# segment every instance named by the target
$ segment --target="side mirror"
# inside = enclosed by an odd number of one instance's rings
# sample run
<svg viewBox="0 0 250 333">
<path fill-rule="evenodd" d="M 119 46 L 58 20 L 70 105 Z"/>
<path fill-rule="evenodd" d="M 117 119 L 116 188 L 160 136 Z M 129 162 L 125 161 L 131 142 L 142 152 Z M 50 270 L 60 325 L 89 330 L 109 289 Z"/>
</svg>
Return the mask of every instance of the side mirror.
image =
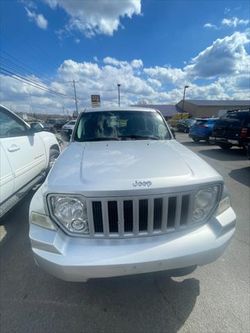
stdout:
<svg viewBox="0 0 250 333">
<path fill-rule="evenodd" d="M 40 132 L 44 130 L 44 129 L 43 125 L 37 122 L 32 122 L 34 123 L 30 123 L 30 129 L 32 133 Z"/>
<path fill-rule="evenodd" d="M 71 130 L 62 130 L 61 133 L 61 138 L 64 140 L 62 141 L 69 142 L 71 138 Z"/>
</svg>

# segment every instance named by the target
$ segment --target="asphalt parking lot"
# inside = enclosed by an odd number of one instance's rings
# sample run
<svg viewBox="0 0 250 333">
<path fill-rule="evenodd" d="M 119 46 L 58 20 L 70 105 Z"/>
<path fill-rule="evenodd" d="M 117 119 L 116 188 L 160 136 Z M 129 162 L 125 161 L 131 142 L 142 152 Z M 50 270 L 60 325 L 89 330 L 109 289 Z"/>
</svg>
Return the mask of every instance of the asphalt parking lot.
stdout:
<svg viewBox="0 0 250 333">
<path fill-rule="evenodd" d="M 180 278 L 169 278 L 164 272 L 152 274 L 97 280 L 91 280 L 86 283 L 71 283 L 58 280 L 40 270 L 33 261 L 28 238 L 28 208 L 32 193 L 5 217 L 1 227 L 0 256 L 0 333 L 13 332 L 131 332 L 204 332 L 250 332 L 250 180 L 250 163 L 241 150 L 223 151 L 217 147 L 202 142 L 198 144 L 191 142 L 187 135 L 177 133 L 177 139 L 201 156 L 224 176 L 225 182 L 232 196 L 232 203 L 237 215 L 237 230 L 234 239 L 222 257 L 214 263 L 204 267 L 200 267 L 190 275 Z"/>
</svg>

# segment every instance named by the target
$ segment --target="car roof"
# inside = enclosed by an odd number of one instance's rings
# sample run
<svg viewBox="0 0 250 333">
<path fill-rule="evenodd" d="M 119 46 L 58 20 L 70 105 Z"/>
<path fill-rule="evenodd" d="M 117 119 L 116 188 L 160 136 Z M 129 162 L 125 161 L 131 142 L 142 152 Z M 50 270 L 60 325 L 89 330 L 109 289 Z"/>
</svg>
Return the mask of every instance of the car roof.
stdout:
<svg viewBox="0 0 250 333">
<path fill-rule="evenodd" d="M 112 107 L 106 108 L 102 107 L 94 108 L 86 108 L 82 113 L 98 112 L 113 111 L 135 111 L 142 112 L 140 111 L 147 112 L 158 112 L 158 110 L 150 108 L 140 107 L 132 107 L 128 106 L 130 107 Z"/>
</svg>

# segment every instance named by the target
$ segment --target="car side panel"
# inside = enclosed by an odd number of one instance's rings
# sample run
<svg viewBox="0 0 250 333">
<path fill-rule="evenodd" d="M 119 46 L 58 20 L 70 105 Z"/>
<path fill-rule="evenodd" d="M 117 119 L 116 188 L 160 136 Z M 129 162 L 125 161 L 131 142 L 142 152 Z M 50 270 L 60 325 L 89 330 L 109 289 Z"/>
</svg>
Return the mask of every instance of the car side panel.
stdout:
<svg viewBox="0 0 250 333">
<path fill-rule="evenodd" d="M 45 167 L 45 153 L 43 145 L 39 137 L 36 137 L 36 135 L 23 135 L 25 136 L 2 138 L 2 144 L 6 153 L 8 159 L 11 165 L 15 178 L 15 184 L 14 191 L 18 191 L 18 190 L 29 182 L 39 174 Z"/>
<path fill-rule="evenodd" d="M 9 160 L 8 161 L 7 155 L 0 141 L 0 203 L 1 203 L 9 197 L 11 196 L 14 190 L 14 174 L 11 167 Z"/>
</svg>

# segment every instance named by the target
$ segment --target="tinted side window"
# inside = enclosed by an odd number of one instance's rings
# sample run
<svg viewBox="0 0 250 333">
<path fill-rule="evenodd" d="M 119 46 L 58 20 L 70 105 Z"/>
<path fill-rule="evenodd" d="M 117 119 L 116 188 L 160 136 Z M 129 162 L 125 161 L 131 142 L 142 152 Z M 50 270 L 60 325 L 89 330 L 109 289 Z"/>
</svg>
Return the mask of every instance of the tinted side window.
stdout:
<svg viewBox="0 0 250 333">
<path fill-rule="evenodd" d="M 16 119 L 11 115 L 1 110 L 0 111 L 0 137 L 3 138 L 8 137 L 12 137 L 23 136 L 27 134 L 27 129 L 25 125 L 20 121 L 17 119 Z"/>
</svg>

